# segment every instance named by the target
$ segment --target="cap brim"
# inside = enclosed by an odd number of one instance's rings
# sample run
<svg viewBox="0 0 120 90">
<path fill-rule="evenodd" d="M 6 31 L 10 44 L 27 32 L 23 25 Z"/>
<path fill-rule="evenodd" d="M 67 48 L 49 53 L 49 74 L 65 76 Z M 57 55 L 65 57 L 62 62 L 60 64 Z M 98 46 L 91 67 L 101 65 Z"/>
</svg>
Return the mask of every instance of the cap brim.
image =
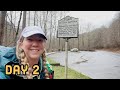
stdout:
<svg viewBox="0 0 120 90">
<path fill-rule="evenodd" d="M 39 34 L 40 36 L 41 37 L 47 40 L 47 39 L 43 34 Z"/>
<path fill-rule="evenodd" d="M 36 34 L 41 35 L 39 36 L 47 40 L 46 36 L 40 33 L 33 33 L 35 34 L 31 33 L 26 34 L 24 35 L 23 33 L 23 37 L 29 37 Z"/>
</svg>

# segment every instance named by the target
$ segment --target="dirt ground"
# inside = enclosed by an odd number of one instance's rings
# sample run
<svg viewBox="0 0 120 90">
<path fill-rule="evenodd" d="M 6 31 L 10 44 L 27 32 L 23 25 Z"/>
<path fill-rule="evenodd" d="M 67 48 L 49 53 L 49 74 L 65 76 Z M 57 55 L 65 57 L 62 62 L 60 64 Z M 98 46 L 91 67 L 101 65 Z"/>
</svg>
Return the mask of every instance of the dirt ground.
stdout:
<svg viewBox="0 0 120 90">
<path fill-rule="evenodd" d="M 102 50 L 111 52 L 118 53 L 120 54 L 120 48 L 111 48 L 107 49 L 99 49 L 97 50 Z"/>
</svg>

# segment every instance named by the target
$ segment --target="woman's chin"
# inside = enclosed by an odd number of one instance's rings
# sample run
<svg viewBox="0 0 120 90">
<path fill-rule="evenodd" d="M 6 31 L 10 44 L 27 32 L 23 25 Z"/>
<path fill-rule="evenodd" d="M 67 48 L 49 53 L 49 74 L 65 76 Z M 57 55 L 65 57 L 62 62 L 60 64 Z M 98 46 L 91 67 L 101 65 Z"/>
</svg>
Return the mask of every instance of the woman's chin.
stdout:
<svg viewBox="0 0 120 90">
<path fill-rule="evenodd" d="M 32 54 L 31 59 L 38 59 L 40 57 L 37 55 L 33 55 Z"/>
</svg>

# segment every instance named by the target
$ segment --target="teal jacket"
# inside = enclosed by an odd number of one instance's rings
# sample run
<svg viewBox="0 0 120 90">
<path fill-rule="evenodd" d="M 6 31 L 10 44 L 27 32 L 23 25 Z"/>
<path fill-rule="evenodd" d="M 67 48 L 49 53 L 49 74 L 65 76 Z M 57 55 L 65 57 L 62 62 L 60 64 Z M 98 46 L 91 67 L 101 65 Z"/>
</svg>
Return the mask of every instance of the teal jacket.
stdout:
<svg viewBox="0 0 120 90">
<path fill-rule="evenodd" d="M 17 79 L 15 78 L 20 79 L 24 79 L 22 77 L 15 75 L 10 74 L 12 75 L 6 75 L 5 72 L 5 66 L 6 64 L 10 64 L 14 65 L 19 64 L 19 60 L 17 59 L 16 55 L 15 51 L 16 53 L 16 48 L 15 47 L 4 49 L 6 48 L 2 47 L 3 49 L 2 51 L 0 48 L 0 79 Z M 45 75 L 43 71 L 44 69 L 42 65 L 42 60 L 40 57 L 39 63 L 39 67 L 40 67 L 39 71 L 40 75 L 40 79 L 44 79 L 45 77 Z M 52 69 L 50 64 L 49 63 L 48 61 L 46 64 L 48 70 L 52 77 L 49 78 L 53 79 L 54 73 L 54 71 Z M 34 77 L 34 79 L 37 79 L 37 77 Z"/>
</svg>

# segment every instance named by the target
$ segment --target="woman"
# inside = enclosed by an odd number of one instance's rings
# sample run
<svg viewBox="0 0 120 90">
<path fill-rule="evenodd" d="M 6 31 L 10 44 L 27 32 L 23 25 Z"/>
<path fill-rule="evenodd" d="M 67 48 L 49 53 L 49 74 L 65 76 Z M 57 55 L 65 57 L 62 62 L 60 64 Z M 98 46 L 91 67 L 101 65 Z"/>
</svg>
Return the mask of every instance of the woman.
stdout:
<svg viewBox="0 0 120 90">
<path fill-rule="evenodd" d="M 54 71 L 52 69 L 50 64 L 46 61 L 45 50 L 45 46 L 47 38 L 46 37 L 41 27 L 37 26 L 27 26 L 29 27 L 25 27 L 22 32 L 15 48 L 10 49 L 7 53 L 3 54 L 0 58 L 0 78 L 3 79 L 16 79 L 14 78 L 23 79 L 53 79 Z M 12 70 L 11 68 L 12 66 Z"/>
</svg>

